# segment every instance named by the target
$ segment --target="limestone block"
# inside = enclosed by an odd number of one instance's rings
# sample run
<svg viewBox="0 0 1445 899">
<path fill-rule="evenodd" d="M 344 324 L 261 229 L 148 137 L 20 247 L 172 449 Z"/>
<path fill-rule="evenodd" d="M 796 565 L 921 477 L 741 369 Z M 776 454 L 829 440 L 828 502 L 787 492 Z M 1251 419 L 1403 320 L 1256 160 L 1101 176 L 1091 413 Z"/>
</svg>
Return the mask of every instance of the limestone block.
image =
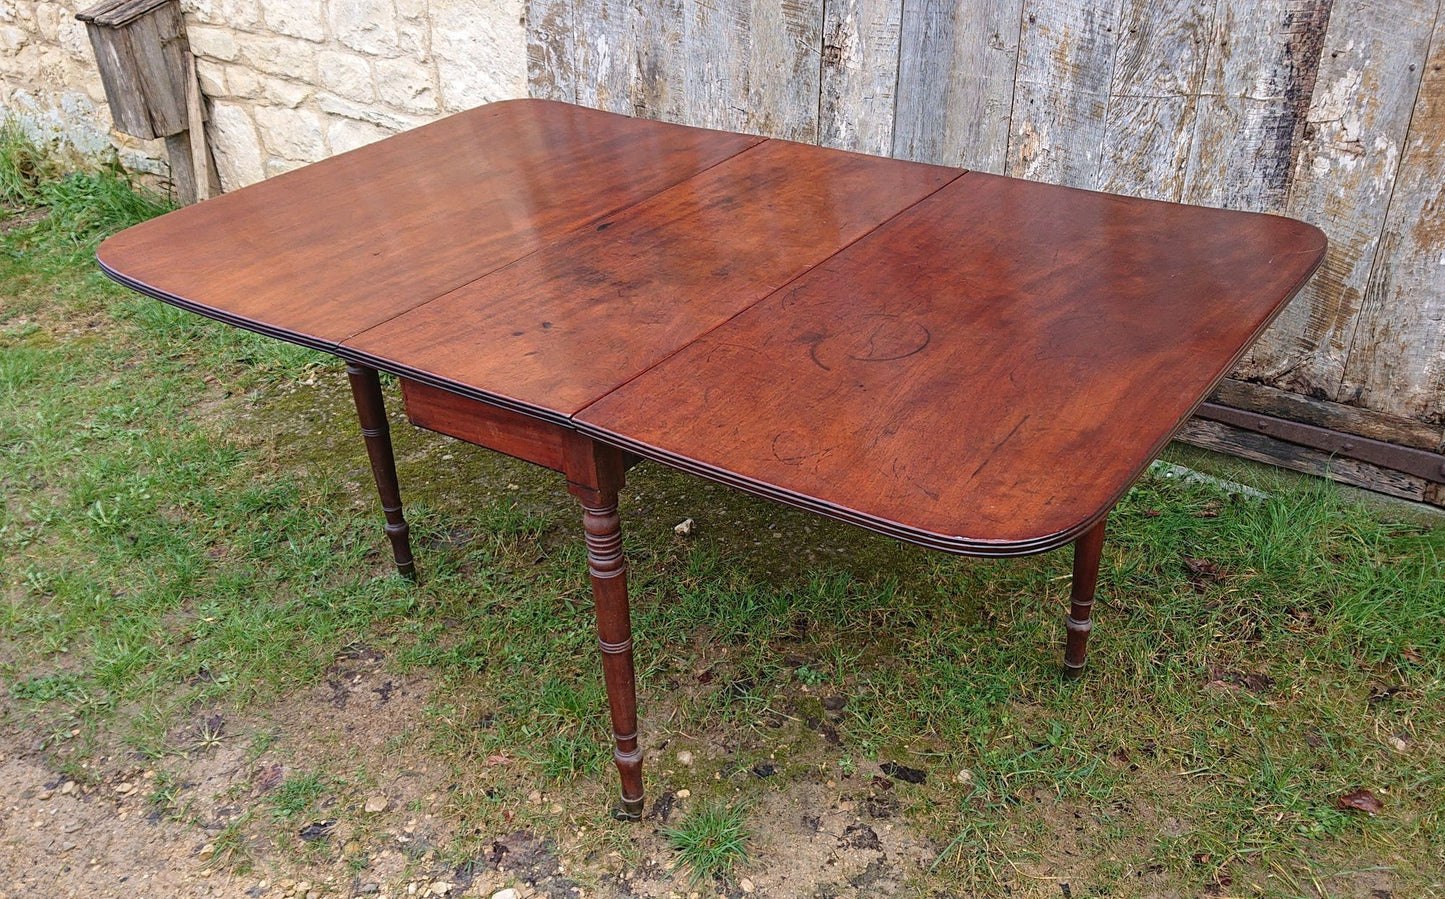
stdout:
<svg viewBox="0 0 1445 899">
<path fill-rule="evenodd" d="M 327 155 L 321 119 L 316 113 L 305 109 L 292 109 L 262 106 L 255 109 L 255 120 L 265 148 L 273 156 L 295 161 L 308 162 L 319 160 Z"/>
<path fill-rule="evenodd" d="M 209 97 L 227 96 L 229 92 L 226 84 L 225 73 L 225 66 L 211 60 L 198 58 L 196 62 L 197 75 L 202 94 Z"/>
<path fill-rule="evenodd" d="M 35 11 L 35 19 L 40 37 L 47 41 L 58 42 L 60 25 L 64 12 L 57 3 L 43 3 Z"/>
<path fill-rule="evenodd" d="M 313 41 L 321 41 L 325 39 L 324 11 L 320 0 L 261 0 L 261 10 L 266 26 L 271 30 L 281 34 Z"/>
<path fill-rule="evenodd" d="M 399 51 L 395 14 L 391 0 L 348 0 L 331 3 L 330 20 L 332 33 L 343 45 L 363 53 L 380 56 L 395 56 Z"/>
<path fill-rule="evenodd" d="M 61 19 L 58 29 L 58 39 L 62 48 L 73 56 L 80 58 L 91 58 L 93 51 L 88 36 L 85 25 L 71 17 Z"/>
<path fill-rule="evenodd" d="M 298 107 L 313 95 L 314 88 L 271 76 L 261 76 L 262 97 L 269 106 L 277 106 L 293 109 Z"/>
<path fill-rule="evenodd" d="M 389 111 L 372 104 L 361 104 L 327 93 L 317 93 L 316 104 L 323 111 L 332 115 L 371 123 L 392 132 L 398 132 L 411 129 L 434 119 L 436 116 L 423 116 Z"/>
<path fill-rule="evenodd" d="M 375 92 L 373 88 L 370 67 L 365 58 L 352 53 L 332 51 L 323 51 L 318 56 L 318 74 L 320 86 L 342 97 L 364 103 L 371 103 L 375 98 Z"/>
<path fill-rule="evenodd" d="M 398 49 L 401 54 L 421 58 L 429 56 L 430 25 L 426 20 L 420 20 L 402 19 L 397 25 L 398 37 Z"/>
<path fill-rule="evenodd" d="M 303 40 L 286 37 L 237 34 L 241 59 L 264 73 L 283 76 L 310 83 L 316 83 L 316 46 Z"/>
<path fill-rule="evenodd" d="M 229 62 L 238 59 L 238 49 L 234 32 L 227 28 L 202 26 L 188 26 L 187 33 L 190 49 L 196 56 Z"/>
<path fill-rule="evenodd" d="M 261 24 L 259 6 L 257 0 L 183 0 L 183 8 L 191 19 L 204 24 L 221 25 L 236 28 L 254 28 Z"/>
<path fill-rule="evenodd" d="M 389 136 L 393 132 L 369 123 L 338 117 L 332 117 L 327 129 L 328 142 L 333 154 L 346 152 L 366 145 Z"/>
<path fill-rule="evenodd" d="M 265 166 L 265 174 L 267 178 L 273 177 L 299 168 L 306 163 L 299 161 L 274 158 L 267 160 Z"/>
<path fill-rule="evenodd" d="M 254 122 L 244 106 L 226 102 L 212 103 L 208 132 L 217 160 L 217 166 L 224 190 L 232 190 L 261 180 L 265 177 L 264 157 Z"/>
<path fill-rule="evenodd" d="M 377 60 L 374 65 L 376 90 L 381 100 L 389 105 L 411 112 L 435 112 L 438 107 L 433 74 L 429 66 L 425 66 L 413 59 L 403 58 Z"/>
<path fill-rule="evenodd" d="M 231 96 L 249 99 L 259 99 L 263 94 L 261 80 L 262 76 L 248 65 L 239 64 L 226 66 L 226 83 Z"/>
<path fill-rule="evenodd" d="M 31 39 L 31 35 L 24 29 L 15 25 L 0 26 L 0 55 L 9 55 L 16 54 Z"/>
<path fill-rule="evenodd" d="M 57 85 L 65 85 L 68 68 L 68 56 L 61 50 L 53 45 L 40 48 L 39 65 L 35 71 L 42 83 L 47 83 Z"/>
<path fill-rule="evenodd" d="M 431 48 L 437 61 L 442 104 L 447 110 L 458 111 L 496 100 L 526 96 L 526 44 L 522 0 L 431 0 Z"/>
</svg>

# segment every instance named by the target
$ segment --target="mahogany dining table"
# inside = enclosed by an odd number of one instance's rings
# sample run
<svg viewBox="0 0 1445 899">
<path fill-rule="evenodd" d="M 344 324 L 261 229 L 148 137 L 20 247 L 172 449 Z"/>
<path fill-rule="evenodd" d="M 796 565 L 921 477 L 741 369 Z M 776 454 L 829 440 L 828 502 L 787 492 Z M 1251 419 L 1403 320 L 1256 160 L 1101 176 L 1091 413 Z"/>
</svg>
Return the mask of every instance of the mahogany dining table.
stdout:
<svg viewBox="0 0 1445 899">
<path fill-rule="evenodd" d="M 1322 261 L 1327 241 L 1318 228 L 1286 218 L 1131 198 L 753 136 L 641 120 L 550 101 L 518 100 L 482 106 L 134 226 L 106 240 L 96 254 L 106 274 L 138 292 L 224 322 L 332 354 L 345 362 L 398 570 L 416 576 L 377 371 L 398 375 L 408 418 L 414 424 L 558 471 L 580 503 L 621 789 L 620 818 L 638 819 L 644 806 L 631 631 L 617 502 L 627 468 L 643 458 L 919 545 L 968 556 L 1017 556 L 1075 544 L 1063 670 L 1082 671 L 1108 511 Z"/>
</svg>

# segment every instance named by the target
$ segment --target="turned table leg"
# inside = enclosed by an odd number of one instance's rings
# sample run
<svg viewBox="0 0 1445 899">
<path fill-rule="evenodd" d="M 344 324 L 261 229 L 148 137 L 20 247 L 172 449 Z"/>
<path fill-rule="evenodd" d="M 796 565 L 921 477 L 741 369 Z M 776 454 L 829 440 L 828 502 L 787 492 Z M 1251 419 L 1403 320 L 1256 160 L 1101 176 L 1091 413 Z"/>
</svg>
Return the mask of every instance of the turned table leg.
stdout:
<svg viewBox="0 0 1445 899">
<path fill-rule="evenodd" d="M 597 630 L 614 740 L 614 758 L 621 780 L 621 805 L 613 814 L 620 820 L 639 821 L 643 810 L 642 752 L 638 740 L 638 721 L 628 591 L 618 508 L 618 491 L 622 484 L 623 458 L 617 451 L 585 439 L 568 463 L 569 490 L 581 501 L 589 567 L 595 606 Z"/>
<path fill-rule="evenodd" d="M 416 571 L 409 541 L 409 527 L 403 516 L 399 487 L 382 392 L 377 371 L 372 368 L 348 362 L 346 367 L 376 485 L 381 499 L 386 521 L 385 532 L 391 541 L 395 563 L 399 573 L 410 580 L 416 580 Z"/>
<path fill-rule="evenodd" d="M 1066 644 L 1063 672 L 1068 679 L 1076 679 L 1082 674 L 1087 658 L 1087 643 L 1092 626 L 1091 613 L 1094 601 L 1105 532 L 1105 520 L 1101 520 L 1076 540 L 1074 546 L 1073 572 L 1070 609 L 1066 619 Z"/>
</svg>

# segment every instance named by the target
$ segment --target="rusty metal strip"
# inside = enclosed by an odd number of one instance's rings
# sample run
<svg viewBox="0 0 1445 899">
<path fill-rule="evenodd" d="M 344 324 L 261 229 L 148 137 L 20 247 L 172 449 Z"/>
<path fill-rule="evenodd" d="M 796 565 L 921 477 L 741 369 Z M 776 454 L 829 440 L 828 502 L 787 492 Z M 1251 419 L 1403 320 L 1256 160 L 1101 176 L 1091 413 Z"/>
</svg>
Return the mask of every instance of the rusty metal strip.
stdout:
<svg viewBox="0 0 1445 899">
<path fill-rule="evenodd" d="M 1445 455 L 1345 433 L 1275 417 L 1205 402 L 1196 411 L 1196 416 L 1229 425 L 1243 430 L 1256 432 L 1287 442 L 1343 456 L 1419 477 L 1435 483 L 1445 483 Z"/>
</svg>

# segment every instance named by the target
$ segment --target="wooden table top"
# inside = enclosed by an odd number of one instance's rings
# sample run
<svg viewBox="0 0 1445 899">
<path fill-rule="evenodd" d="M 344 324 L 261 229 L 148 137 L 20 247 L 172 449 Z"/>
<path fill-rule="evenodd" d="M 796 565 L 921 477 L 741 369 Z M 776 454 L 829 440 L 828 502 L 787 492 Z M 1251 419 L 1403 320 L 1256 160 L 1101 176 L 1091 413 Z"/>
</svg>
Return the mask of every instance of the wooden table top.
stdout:
<svg viewBox="0 0 1445 899">
<path fill-rule="evenodd" d="M 552 102 L 527 100 L 485 106 L 142 224 L 104 242 L 98 255 L 108 275 L 143 292 L 211 316 L 544 419 L 707 477 L 925 545 L 970 554 L 1034 553 L 1071 541 L 1104 514 L 1323 259 L 1326 238 L 1316 228 L 1288 219 L 1119 197 L 785 142 L 636 120 Z"/>
</svg>

